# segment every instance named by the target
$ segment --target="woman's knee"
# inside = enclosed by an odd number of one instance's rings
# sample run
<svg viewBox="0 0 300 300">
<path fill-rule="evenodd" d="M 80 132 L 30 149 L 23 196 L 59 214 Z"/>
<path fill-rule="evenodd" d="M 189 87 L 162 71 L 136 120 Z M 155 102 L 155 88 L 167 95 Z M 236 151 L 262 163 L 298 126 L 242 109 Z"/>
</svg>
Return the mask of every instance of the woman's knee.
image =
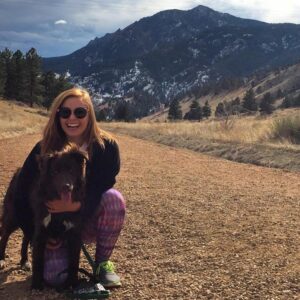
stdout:
<svg viewBox="0 0 300 300">
<path fill-rule="evenodd" d="M 120 192 L 115 189 L 110 189 L 103 193 L 101 200 L 101 205 L 100 203 L 101 208 L 110 210 L 114 210 L 123 211 L 125 212 L 126 208 L 126 203 L 124 198 Z"/>
</svg>

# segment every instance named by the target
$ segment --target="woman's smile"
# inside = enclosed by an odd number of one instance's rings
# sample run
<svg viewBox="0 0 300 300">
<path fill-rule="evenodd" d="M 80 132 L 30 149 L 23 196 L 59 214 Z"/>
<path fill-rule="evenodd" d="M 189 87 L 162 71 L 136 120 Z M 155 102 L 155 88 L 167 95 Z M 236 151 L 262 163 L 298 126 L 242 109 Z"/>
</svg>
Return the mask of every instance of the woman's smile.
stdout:
<svg viewBox="0 0 300 300">
<path fill-rule="evenodd" d="M 87 127 L 89 121 L 89 117 L 88 113 L 82 115 L 78 115 L 78 109 L 80 114 L 86 110 L 86 105 L 80 97 L 71 97 L 66 99 L 62 106 L 63 111 L 64 110 L 60 116 L 60 124 L 62 129 L 67 137 L 68 141 L 73 142 L 80 145 L 84 142 L 83 140 L 83 136 Z"/>
</svg>

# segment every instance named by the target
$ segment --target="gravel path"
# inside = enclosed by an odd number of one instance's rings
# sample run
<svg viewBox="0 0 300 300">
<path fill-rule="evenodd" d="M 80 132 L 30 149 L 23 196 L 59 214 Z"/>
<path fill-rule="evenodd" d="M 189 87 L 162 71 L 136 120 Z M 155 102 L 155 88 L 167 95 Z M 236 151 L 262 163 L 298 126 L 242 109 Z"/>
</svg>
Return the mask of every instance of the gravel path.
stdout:
<svg viewBox="0 0 300 300">
<path fill-rule="evenodd" d="M 300 299 L 300 240 L 299 236 L 300 220 L 300 174 L 274 169 L 236 163 L 195 153 L 191 151 L 173 148 L 124 136 L 118 136 L 122 159 L 122 169 L 116 186 L 124 195 L 127 201 L 127 216 L 125 226 L 112 258 L 116 263 L 118 271 L 122 278 L 123 287 L 112 292 L 111 299 L 188 299 Z M 18 230 L 11 238 L 7 250 L 9 266 L 0 272 L 0 299 L 65 299 L 61 296 L 48 289 L 37 296 L 29 291 L 30 273 L 19 270 L 18 264 L 21 239 L 21 234 Z M 22 137 L 0 140 L 0 194 L 1 200 L 15 168 L 20 166 L 32 147 L 39 140 L 39 135 L 26 135 Z M 87 267 L 87 262 L 83 259 L 81 265 Z"/>
</svg>

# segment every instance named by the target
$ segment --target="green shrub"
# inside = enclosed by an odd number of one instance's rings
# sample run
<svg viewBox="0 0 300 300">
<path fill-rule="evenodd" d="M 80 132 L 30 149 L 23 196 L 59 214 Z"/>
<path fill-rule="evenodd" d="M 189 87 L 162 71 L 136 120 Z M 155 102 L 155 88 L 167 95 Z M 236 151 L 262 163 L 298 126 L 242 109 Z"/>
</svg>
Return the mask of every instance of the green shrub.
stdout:
<svg viewBox="0 0 300 300">
<path fill-rule="evenodd" d="M 273 125 L 272 136 L 274 139 L 281 140 L 287 140 L 292 143 L 295 144 L 300 144 L 300 116 L 296 116 L 294 117 L 287 117 L 280 119 L 274 120 Z"/>
</svg>

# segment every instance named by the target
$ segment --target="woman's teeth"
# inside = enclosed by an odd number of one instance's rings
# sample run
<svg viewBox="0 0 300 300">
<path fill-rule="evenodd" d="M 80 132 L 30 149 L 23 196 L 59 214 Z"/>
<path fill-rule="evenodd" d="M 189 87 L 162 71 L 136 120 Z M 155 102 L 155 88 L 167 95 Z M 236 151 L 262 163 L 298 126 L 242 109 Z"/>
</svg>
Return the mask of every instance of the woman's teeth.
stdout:
<svg viewBox="0 0 300 300">
<path fill-rule="evenodd" d="M 67 124 L 67 128 L 68 127 L 74 128 L 79 126 L 79 124 Z"/>
</svg>

